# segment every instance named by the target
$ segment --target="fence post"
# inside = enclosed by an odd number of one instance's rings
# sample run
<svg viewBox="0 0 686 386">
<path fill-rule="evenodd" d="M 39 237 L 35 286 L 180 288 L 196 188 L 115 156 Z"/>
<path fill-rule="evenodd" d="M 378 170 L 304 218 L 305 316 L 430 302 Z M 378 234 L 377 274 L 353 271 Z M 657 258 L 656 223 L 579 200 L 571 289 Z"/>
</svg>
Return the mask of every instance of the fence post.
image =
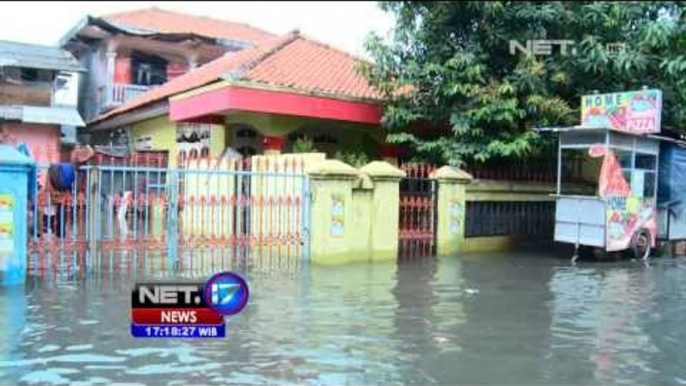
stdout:
<svg viewBox="0 0 686 386">
<path fill-rule="evenodd" d="M 371 231 L 369 247 L 369 253 L 372 261 L 396 260 L 398 255 L 399 194 L 399 181 L 406 176 L 405 172 L 387 162 L 381 161 L 374 161 L 359 169 L 361 173 L 368 176 L 372 182 L 371 212 L 367 214 L 370 216 Z"/>
<path fill-rule="evenodd" d="M 167 267 L 170 268 L 175 267 L 178 262 L 178 253 L 179 243 L 178 239 L 179 227 L 179 215 L 178 211 L 179 189 L 179 173 L 177 169 L 169 169 L 167 173 L 167 224 L 166 229 Z"/>
<path fill-rule="evenodd" d="M 436 254 L 439 256 L 453 256 L 461 250 L 464 243 L 465 231 L 465 202 L 466 192 L 465 185 L 471 182 L 473 176 L 458 168 L 450 166 L 443 166 L 432 173 L 431 177 L 438 181 L 437 216 L 436 243 Z"/>
<path fill-rule="evenodd" d="M 352 192 L 354 184 L 358 177 L 358 171 L 351 166 L 336 160 L 325 160 L 307 169 L 311 182 L 310 189 L 312 198 L 311 211 L 311 225 L 310 240 L 311 262 L 318 264 L 333 264 L 347 262 L 356 259 L 350 245 L 355 242 L 351 228 L 353 217 Z"/>
<path fill-rule="evenodd" d="M 100 230 L 101 226 L 99 214 L 102 212 L 100 197 L 98 187 L 101 182 L 99 178 L 100 174 L 100 166 L 92 166 L 87 168 L 86 197 L 86 214 L 85 235 L 88 245 L 88 253 L 89 259 L 87 260 L 85 269 L 88 270 L 92 269 L 91 264 L 96 261 L 98 254 L 98 243 L 100 241 Z"/>
</svg>

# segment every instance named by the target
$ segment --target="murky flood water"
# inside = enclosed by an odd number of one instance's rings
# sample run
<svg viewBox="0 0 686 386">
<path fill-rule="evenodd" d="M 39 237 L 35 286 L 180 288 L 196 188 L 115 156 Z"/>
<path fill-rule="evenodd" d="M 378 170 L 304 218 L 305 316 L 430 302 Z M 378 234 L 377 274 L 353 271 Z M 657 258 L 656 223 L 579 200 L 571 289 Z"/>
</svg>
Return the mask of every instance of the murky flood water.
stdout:
<svg viewBox="0 0 686 386">
<path fill-rule="evenodd" d="M 135 339 L 130 336 L 129 320 L 131 279 L 115 280 L 108 276 L 76 281 L 31 280 L 25 287 L 0 290 L 0 384 L 109 384 L 116 383 L 176 385 L 191 384 L 602 384 L 686 384 L 686 259 L 657 259 L 649 267 L 637 262 L 569 264 L 564 258 L 539 254 L 500 254 L 398 264 L 354 265 L 338 267 L 301 267 L 246 273 L 251 289 L 251 301 L 243 313 L 228 320 L 225 340 Z"/>
</svg>

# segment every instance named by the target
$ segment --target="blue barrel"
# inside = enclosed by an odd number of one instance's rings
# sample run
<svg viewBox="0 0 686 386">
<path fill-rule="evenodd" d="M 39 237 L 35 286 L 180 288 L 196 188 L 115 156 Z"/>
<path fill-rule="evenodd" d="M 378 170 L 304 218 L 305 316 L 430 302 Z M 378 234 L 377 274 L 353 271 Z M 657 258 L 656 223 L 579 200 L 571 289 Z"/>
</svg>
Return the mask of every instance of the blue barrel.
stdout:
<svg viewBox="0 0 686 386">
<path fill-rule="evenodd" d="M 0 284 L 9 285 L 24 283 L 26 276 L 27 248 L 28 241 L 27 230 L 29 189 L 36 182 L 31 180 L 35 175 L 35 164 L 33 160 L 9 145 L 0 144 Z"/>
</svg>

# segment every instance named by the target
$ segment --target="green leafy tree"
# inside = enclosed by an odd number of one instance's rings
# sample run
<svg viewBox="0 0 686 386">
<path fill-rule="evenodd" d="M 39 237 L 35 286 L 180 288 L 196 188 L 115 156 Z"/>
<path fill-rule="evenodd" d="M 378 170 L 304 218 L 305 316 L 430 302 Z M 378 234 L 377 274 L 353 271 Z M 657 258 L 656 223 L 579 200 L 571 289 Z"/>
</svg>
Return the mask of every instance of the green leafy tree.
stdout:
<svg viewBox="0 0 686 386">
<path fill-rule="evenodd" d="M 551 138 L 537 135 L 531 128 L 577 124 L 580 118 L 578 111 L 580 96 L 594 91 L 611 92 L 639 89 L 644 85 L 664 90 L 663 127 L 686 128 L 686 31 L 683 10 L 686 6 L 676 2 L 431 2 L 405 1 L 380 3 L 381 8 L 394 14 L 397 23 L 390 37 L 370 36 L 366 46 L 375 64 L 364 66 L 362 72 L 387 100 L 382 124 L 387 129 L 389 142 L 409 145 L 422 157 L 455 165 L 497 159 L 532 157 L 551 149 Z M 562 40 L 574 42 L 565 46 L 566 52 L 554 45 L 552 55 L 537 55 L 511 51 L 511 40 L 525 45 L 526 41 L 535 39 Z M 621 43 L 619 52 L 608 50 L 607 44 Z"/>
<path fill-rule="evenodd" d="M 306 136 L 304 136 L 299 138 L 293 143 L 292 150 L 293 153 L 310 153 L 316 151 L 313 140 Z"/>
</svg>

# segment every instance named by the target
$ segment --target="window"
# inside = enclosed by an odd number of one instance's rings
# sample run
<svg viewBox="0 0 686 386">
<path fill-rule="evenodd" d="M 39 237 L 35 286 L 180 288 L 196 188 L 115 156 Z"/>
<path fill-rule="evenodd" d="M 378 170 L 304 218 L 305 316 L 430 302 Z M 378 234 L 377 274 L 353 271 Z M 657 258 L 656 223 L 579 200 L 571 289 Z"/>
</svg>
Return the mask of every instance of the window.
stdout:
<svg viewBox="0 0 686 386">
<path fill-rule="evenodd" d="M 560 194 L 567 195 L 580 195 L 593 196 L 597 195 L 598 185 L 598 180 L 601 168 L 603 157 L 590 157 L 588 154 L 588 149 L 562 149 L 561 179 Z"/>
<path fill-rule="evenodd" d="M 237 123 L 229 126 L 229 130 L 233 132 L 233 140 L 230 146 L 244 157 L 247 157 L 259 154 L 261 147 L 260 137 L 258 131 L 248 124 Z"/>
<path fill-rule="evenodd" d="M 615 155 L 622 169 L 630 169 L 632 165 L 632 152 L 630 151 L 624 150 L 614 149 Z"/>
<path fill-rule="evenodd" d="M 657 159 L 656 155 L 650 154 L 640 153 L 636 153 L 636 157 L 635 166 L 638 169 L 655 170 L 656 160 Z"/>
<path fill-rule="evenodd" d="M 646 198 L 654 198 L 656 181 L 656 176 L 654 172 L 646 172 L 644 178 L 645 183 L 644 186 L 643 197 Z"/>
<path fill-rule="evenodd" d="M 191 159 L 196 159 L 199 157 L 208 157 L 210 153 L 211 141 L 211 125 L 190 123 L 179 123 L 177 126 L 177 148 L 179 152 L 183 157 L 187 157 Z"/>
<path fill-rule="evenodd" d="M 21 77 L 22 81 L 29 82 L 34 82 L 38 81 L 39 72 L 37 69 L 31 68 L 22 68 L 21 71 Z"/>
<path fill-rule="evenodd" d="M 655 173 L 651 171 L 639 170 L 635 170 L 633 173 L 631 183 L 631 189 L 634 196 L 641 198 L 653 198 L 654 196 L 656 178 L 655 177 Z"/>
<path fill-rule="evenodd" d="M 136 74 L 136 78 L 135 83 L 141 85 L 151 85 L 151 76 L 152 70 L 150 65 L 145 63 L 140 63 L 138 67 Z"/>
<path fill-rule="evenodd" d="M 613 149 L 618 162 L 622 170 L 624 178 L 629 186 L 632 187 L 632 179 L 633 181 L 632 171 L 633 155 L 632 151 L 627 150 Z"/>
<path fill-rule="evenodd" d="M 133 80 L 136 84 L 149 86 L 163 84 L 167 82 L 167 72 L 166 74 L 167 61 L 163 58 L 154 55 L 150 55 L 135 51 L 131 53 L 131 60 Z"/>
<path fill-rule="evenodd" d="M 649 198 L 653 198 L 655 192 L 656 176 L 655 169 L 656 171 L 657 156 L 653 154 L 641 153 L 635 153 L 635 169 L 632 176 L 631 185 L 633 194 L 638 197 Z"/>
<path fill-rule="evenodd" d="M 329 134 L 323 134 L 315 136 L 313 140 L 315 144 L 337 144 L 338 142 L 337 138 Z"/>
<path fill-rule="evenodd" d="M 257 134 L 254 130 L 248 128 L 244 128 L 239 130 L 236 132 L 236 137 L 239 138 L 256 138 Z"/>
</svg>

